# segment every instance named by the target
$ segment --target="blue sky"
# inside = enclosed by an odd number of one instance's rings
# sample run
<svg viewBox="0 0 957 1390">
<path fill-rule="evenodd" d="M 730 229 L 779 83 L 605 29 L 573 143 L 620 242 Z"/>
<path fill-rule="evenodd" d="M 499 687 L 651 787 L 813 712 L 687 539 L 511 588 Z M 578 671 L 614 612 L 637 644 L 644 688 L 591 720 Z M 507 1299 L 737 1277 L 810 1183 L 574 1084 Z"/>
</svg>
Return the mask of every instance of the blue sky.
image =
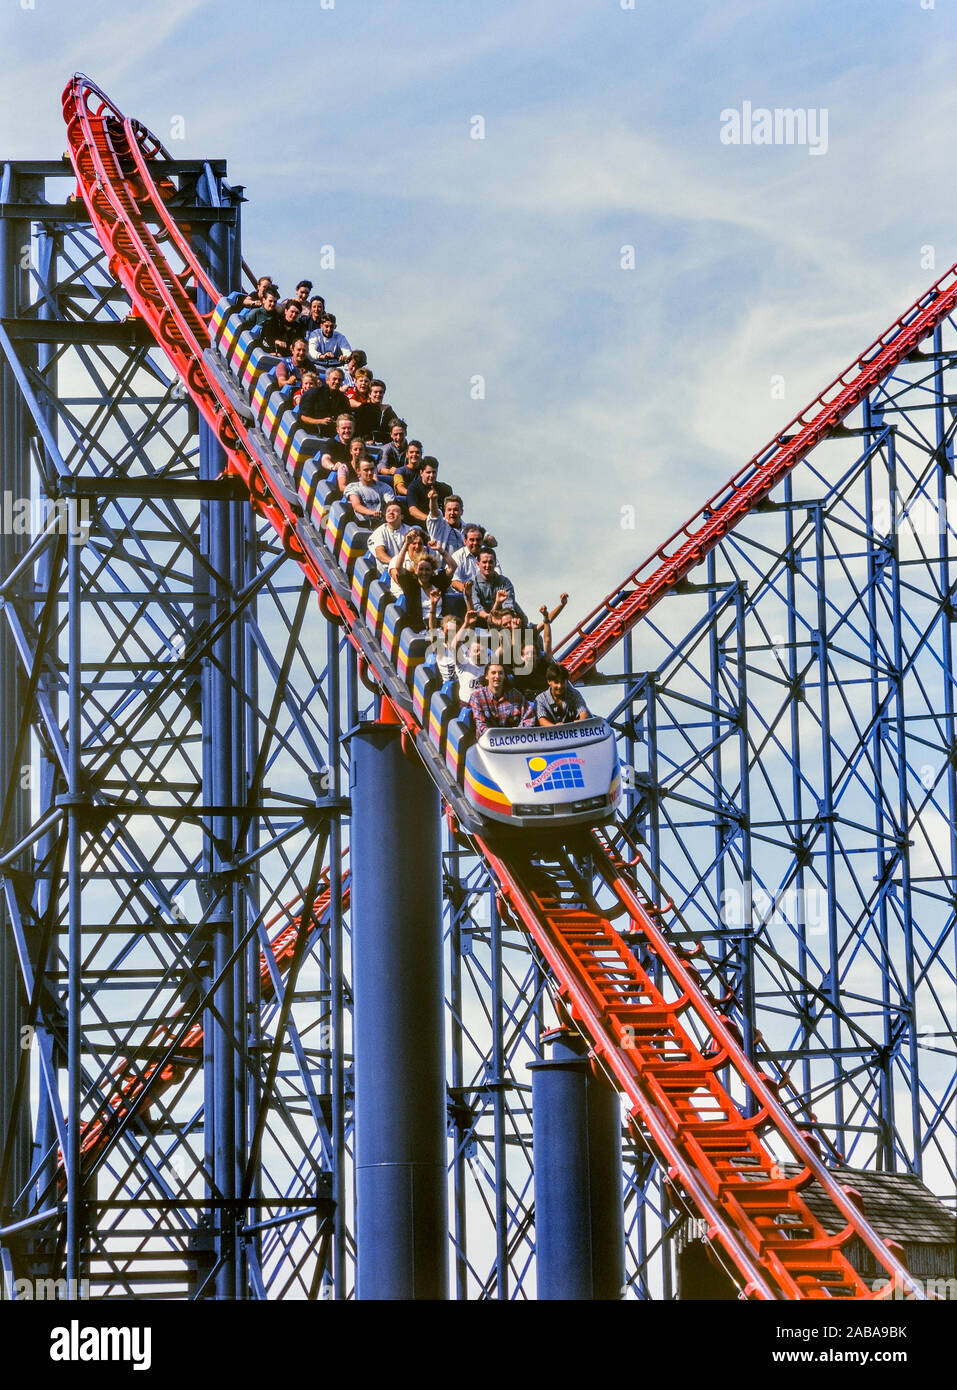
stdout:
<svg viewBox="0 0 957 1390">
<path fill-rule="evenodd" d="M 504 566 L 530 608 L 569 588 L 578 614 L 614 586 L 957 257 L 956 193 L 943 156 L 956 113 L 957 6 L 950 0 L 819 3 L 623 3 L 619 0 L 339 0 L 264 4 L 142 0 L 125 14 L 112 4 L 5 0 L 0 17 L 0 155 L 53 156 L 65 148 L 59 93 L 73 70 L 86 70 L 127 113 L 140 117 L 178 154 L 224 157 L 251 200 L 244 210 L 245 258 L 290 288 L 304 272 L 318 281 L 352 343 L 365 348 L 395 403 L 466 499 L 467 513 L 495 526 Z M 721 112 L 744 104 L 827 112 L 828 148 L 722 144 Z M 318 246 L 335 247 L 335 270 L 316 273 Z M 621 507 L 635 507 L 636 529 L 621 529 Z M 470 398 L 474 375 L 485 378 L 485 400 Z M 621 247 L 634 247 L 634 269 L 621 268 Z M 475 115 L 484 117 L 485 139 L 470 138 Z M 783 377 L 784 400 L 772 398 L 771 377 Z"/>
</svg>

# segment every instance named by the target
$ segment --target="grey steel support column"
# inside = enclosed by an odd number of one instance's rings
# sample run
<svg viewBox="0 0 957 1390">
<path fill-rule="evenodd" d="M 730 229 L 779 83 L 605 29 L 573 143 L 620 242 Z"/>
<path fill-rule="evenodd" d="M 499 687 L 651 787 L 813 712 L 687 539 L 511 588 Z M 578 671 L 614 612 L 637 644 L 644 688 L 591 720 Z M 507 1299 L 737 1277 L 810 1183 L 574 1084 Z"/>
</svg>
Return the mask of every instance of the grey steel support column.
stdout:
<svg viewBox="0 0 957 1390">
<path fill-rule="evenodd" d="M 11 1159 L 4 1191 L 0 1193 L 0 1209 L 8 1220 L 25 1210 L 22 1198 L 29 1171 L 30 1147 L 29 1087 L 22 1087 L 14 1115 L 18 1072 L 27 1055 L 31 1036 L 23 1031 L 25 1021 L 19 966 L 5 906 L 0 894 L 0 1131 L 5 1145 L 7 1136 L 13 1135 Z M 15 734 L 23 709 L 24 672 L 8 626 L 0 611 L 0 804 L 3 810 L 2 849 L 19 843 L 29 822 L 30 797 L 15 750 Z M 22 406 L 12 372 L 0 354 L 0 493 L 9 492 L 11 500 L 30 497 L 28 444 Z M 27 300 L 25 259 L 30 249 L 30 223 L 0 216 L 0 318 L 15 318 Z M 0 535 L 0 579 L 8 576 L 29 546 L 29 538 L 4 529 Z M 23 192 L 8 165 L 2 171 L 1 201 L 15 201 Z M 29 855 L 9 867 L 15 871 L 28 871 Z M 29 574 L 21 581 L 23 589 L 31 589 Z M 16 603 L 15 597 L 7 594 L 4 603 Z"/>
<path fill-rule="evenodd" d="M 69 1287 L 80 1287 L 83 1210 L 83 1184 L 80 1164 L 81 1152 L 81 1108 L 82 1086 L 81 1061 L 82 1025 L 80 997 L 82 957 L 82 793 L 81 548 L 70 545 L 68 552 L 68 711 L 69 725 L 68 848 L 68 969 L 67 994 L 68 1032 L 68 1119 L 66 1165 L 67 1177 L 67 1216 L 66 1275 Z M 75 524 L 75 501 L 71 500 L 71 523 Z"/>
<path fill-rule="evenodd" d="M 210 560 L 210 601 L 205 614 L 218 631 L 203 665 L 204 802 L 215 808 L 209 819 L 208 866 L 209 873 L 208 922 L 212 978 L 218 982 L 206 1016 L 206 1106 L 207 1152 L 213 1176 L 212 1195 L 217 1204 L 216 1298 L 231 1299 L 244 1297 L 243 1263 L 237 1233 L 243 1216 L 236 1208 L 243 1172 L 246 1108 L 244 1076 L 245 1034 L 245 975 L 242 954 L 238 952 L 244 909 L 243 889 L 234 872 L 238 823 L 235 811 L 244 797 L 245 774 L 243 688 L 243 633 L 230 616 L 234 594 L 244 581 L 243 518 L 234 503 L 211 501 L 203 504 L 204 551 Z M 204 240 L 206 268 L 214 284 L 227 288 L 233 256 L 231 227 L 213 221 Z M 211 428 L 200 422 L 200 477 L 211 480 L 221 473 L 226 458 Z M 228 203 L 209 164 L 197 183 L 197 201 L 216 208 Z M 209 310 L 205 295 L 199 295 L 199 309 Z"/>
<path fill-rule="evenodd" d="M 462 1097 L 465 1079 L 463 1036 L 463 957 L 462 905 L 454 900 L 449 906 L 450 983 L 449 1004 L 452 1018 L 450 1070 L 452 1093 L 455 1100 L 454 1150 L 452 1167 L 453 1175 L 453 1231 L 455 1242 L 455 1297 L 463 1301 L 467 1300 L 468 1286 L 467 1236 L 468 1230 L 468 1211 L 466 1189 L 467 1162 L 465 1153 Z M 461 852 L 447 827 L 449 873 L 456 882 L 461 880 Z"/>
<path fill-rule="evenodd" d="M 40 1165 L 33 1178 L 37 1201 L 54 1190 L 57 1162 L 57 1145 L 54 1118 L 55 1097 L 51 1093 L 46 1072 L 40 1068 L 33 1162 Z M 41 294 L 45 286 L 47 293 L 38 310 L 40 320 L 54 320 L 56 307 L 52 299 L 57 269 L 57 258 L 62 232 L 47 225 L 37 227 L 37 264 Z M 38 842 L 35 858 L 49 867 L 37 879 L 34 890 L 35 922 L 40 924 L 51 907 L 52 864 L 58 832 L 55 827 Z M 54 806 L 58 780 L 56 762 L 49 750 L 41 744 L 36 753 L 40 814 Z M 46 596 L 60 581 L 55 569 L 52 546 L 47 546 L 37 560 L 35 572 L 35 590 L 39 598 L 35 608 L 35 621 L 39 629 Z M 37 344 L 37 368 L 51 396 L 58 392 L 57 348 L 53 343 Z M 56 1242 L 49 1237 L 40 1235 L 31 1240 L 31 1265 L 39 1278 L 53 1271 L 49 1257 Z M 59 678 L 51 662 L 39 679 L 39 689 L 52 708 L 58 712 L 60 700 Z M 47 404 L 45 414 L 52 436 L 57 434 L 56 411 L 51 402 Z M 49 493 L 40 480 L 39 495 L 52 505 Z"/>
<path fill-rule="evenodd" d="M 329 1074 L 331 1093 L 332 1189 L 334 1216 L 332 1247 L 333 1298 L 342 1302 L 347 1296 L 346 1194 L 346 1099 L 345 1024 L 346 1016 L 343 905 L 343 840 L 341 819 L 337 814 L 331 818 L 329 831 L 330 899 L 328 943 L 328 962 L 330 985 L 331 1052 Z M 339 631 L 333 623 L 326 623 L 327 660 L 327 696 L 330 796 L 338 802 L 341 789 L 341 709 Z"/>
<path fill-rule="evenodd" d="M 215 808 L 209 818 L 206 848 L 208 957 L 209 979 L 219 981 L 205 1014 L 207 1159 L 213 1176 L 212 1196 L 217 1206 L 217 1298 L 235 1298 L 236 1252 L 232 1234 L 236 1214 L 230 1205 L 237 1198 L 239 1177 L 236 1148 L 237 1069 L 236 1064 L 237 1010 L 234 966 L 228 965 L 234 949 L 236 932 L 231 871 L 235 819 L 223 809 L 232 806 L 234 738 L 241 733 L 233 727 L 230 690 L 232 647 L 231 632 L 225 621 L 230 604 L 230 541 L 229 502 L 204 502 L 205 548 L 211 567 L 208 621 L 220 629 L 203 664 L 202 692 L 204 760 L 204 803 Z M 209 438 L 201 438 L 201 472 L 206 478 L 219 472 L 218 461 L 210 466 Z"/>
<path fill-rule="evenodd" d="M 438 793 L 422 767 L 403 754 L 398 727 L 364 722 L 352 738 L 351 761 L 352 826 L 351 843 L 355 1047 L 358 1297 L 364 1299 L 444 1299 L 448 1294 L 448 1244 L 442 928 L 439 872 L 440 828 Z"/>
<path fill-rule="evenodd" d="M 544 1039 L 551 1042 L 551 1058 L 531 1064 L 533 1117 L 537 1287 L 539 1300 L 616 1300 L 621 1297 L 624 1280 L 624 1224 L 620 1101 L 615 1089 L 594 1075 L 581 1039 L 565 1030 L 557 1030 Z"/>
<path fill-rule="evenodd" d="M 490 932 L 491 1008 L 492 1037 L 489 1060 L 491 1065 L 488 1081 L 493 1091 L 493 1148 L 496 1185 L 494 1209 L 496 1248 L 496 1295 L 499 1300 L 508 1300 L 509 1294 L 508 1226 L 509 1222 L 507 1179 L 507 1129 L 508 1121 L 505 1092 L 506 1077 L 504 1040 L 505 1020 L 502 983 L 503 979 L 502 922 L 494 893 L 490 900 Z"/>
</svg>

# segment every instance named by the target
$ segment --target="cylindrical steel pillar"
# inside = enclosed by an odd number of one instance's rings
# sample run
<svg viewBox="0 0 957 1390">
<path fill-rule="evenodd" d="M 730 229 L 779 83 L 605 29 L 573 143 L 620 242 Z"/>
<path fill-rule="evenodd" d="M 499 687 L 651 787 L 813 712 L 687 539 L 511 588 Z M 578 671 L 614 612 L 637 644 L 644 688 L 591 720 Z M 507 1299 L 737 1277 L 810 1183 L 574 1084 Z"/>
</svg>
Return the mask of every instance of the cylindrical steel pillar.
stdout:
<svg viewBox="0 0 957 1390">
<path fill-rule="evenodd" d="M 438 793 L 421 764 L 403 755 L 399 729 L 392 725 L 362 723 L 351 740 L 351 791 L 352 813 L 350 857 L 352 889 L 358 1278 L 357 1293 L 361 1299 L 444 1299 L 448 1292 L 448 1232 L 439 805 Z"/>
<path fill-rule="evenodd" d="M 240 1249 L 236 1234 L 241 1219 L 236 1204 L 240 1189 L 244 1150 L 245 1097 L 242 1073 L 244 1012 L 243 963 L 238 951 L 242 898 L 234 871 L 237 819 L 231 808 L 237 807 L 244 771 L 242 691 L 242 631 L 229 619 L 237 585 L 243 582 L 240 518 L 234 503 L 208 499 L 202 503 L 202 545 L 209 562 L 207 622 L 221 625 L 202 664 L 204 801 L 216 809 L 209 818 L 206 854 L 208 893 L 209 967 L 216 986 L 204 1016 L 207 1162 L 212 1175 L 211 1196 L 216 1203 L 217 1251 L 216 1298 L 242 1298 L 245 1292 Z M 214 284 L 226 283 L 229 263 L 228 227 L 213 222 L 205 239 L 206 265 Z M 226 458 L 214 432 L 203 420 L 200 424 L 200 477 L 210 481 L 220 474 Z M 198 181 L 197 200 L 219 207 L 219 190 L 210 170 Z M 201 294 L 199 309 L 212 308 Z"/>
<path fill-rule="evenodd" d="M 7 920 L 7 905 L 0 894 L 0 1134 L 9 1153 L 6 1180 L 0 1201 L 4 1221 L 23 1213 L 30 1152 L 29 1086 L 18 1085 L 18 1075 L 28 1056 L 32 1038 L 25 1022 L 24 997 L 14 937 Z M 23 714 L 26 675 L 14 639 L 5 619 L 0 618 L 0 793 L 4 813 L 0 836 L 4 850 L 19 842 L 30 820 L 30 744 L 17 751 L 16 732 Z M 0 579 L 5 579 L 18 565 L 30 542 L 8 523 L 15 504 L 30 499 L 29 443 L 22 404 L 12 372 L 0 353 L 0 491 L 4 520 L 0 530 Z M 29 298 L 27 266 L 31 252 L 31 223 L 0 216 L 0 317 L 13 320 L 23 312 Z M 29 606 L 18 594 L 31 589 L 31 576 L 24 575 L 13 592 L 4 592 L 4 604 L 13 604 L 25 625 L 29 623 Z M 14 176 L 0 178 L 0 196 L 15 201 L 32 193 Z M 29 873 L 29 857 L 25 855 L 9 866 L 26 877 Z"/>
<path fill-rule="evenodd" d="M 532 1088 L 537 1288 L 539 1300 L 614 1300 L 620 1298 L 624 1279 L 624 1228 L 620 1101 L 615 1089 L 594 1075 L 581 1039 L 564 1029 L 545 1036 L 551 1044 L 551 1057 L 532 1064 Z"/>
</svg>

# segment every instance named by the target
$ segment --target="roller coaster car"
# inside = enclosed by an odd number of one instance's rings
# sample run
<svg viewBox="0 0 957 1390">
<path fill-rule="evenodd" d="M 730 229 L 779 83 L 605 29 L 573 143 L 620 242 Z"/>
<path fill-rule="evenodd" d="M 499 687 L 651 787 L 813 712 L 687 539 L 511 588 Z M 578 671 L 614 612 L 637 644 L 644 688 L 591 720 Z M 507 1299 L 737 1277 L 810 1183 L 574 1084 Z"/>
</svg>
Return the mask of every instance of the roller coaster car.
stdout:
<svg viewBox="0 0 957 1390">
<path fill-rule="evenodd" d="M 550 728 L 520 727 L 487 730 L 465 753 L 464 790 L 468 801 L 486 818 L 504 825 L 542 830 L 577 825 L 598 824 L 611 819 L 621 795 L 621 781 L 614 736 L 608 724 L 598 717 Z"/>
</svg>

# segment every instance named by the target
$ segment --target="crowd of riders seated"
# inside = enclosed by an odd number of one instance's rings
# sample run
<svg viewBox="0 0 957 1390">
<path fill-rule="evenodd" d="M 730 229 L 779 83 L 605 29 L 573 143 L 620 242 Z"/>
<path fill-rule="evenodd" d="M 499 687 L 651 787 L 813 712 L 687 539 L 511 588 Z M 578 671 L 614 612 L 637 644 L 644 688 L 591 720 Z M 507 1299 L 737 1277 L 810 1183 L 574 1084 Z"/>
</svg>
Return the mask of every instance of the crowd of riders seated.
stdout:
<svg viewBox="0 0 957 1390">
<path fill-rule="evenodd" d="M 260 347 L 279 358 L 272 371 L 277 387 L 297 413 L 301 426 L 322 441 L 315 459 L 359 526 L 368 529 L 367 549 L 413 630 L 436 637 L 429 660 L 436 665 L 444 694 L 456 699 L 478 737 L 488 728 L 519 725 L 548 727 L 589 717 L 585 703 L 551 655 L 551 624 L 569 600 L 563 593 L 556 608 L 540 607 L 541 621 L 532 625 L 518 602 L 512 582 L 498 567 L 496 538 L 476 521 L 463 522 L 463 498 L 438 477 L 439 461 L 425 452 L 421 440 L 407 438 L 407 424 L 386 400 L 387 384 L 372 373 L 365 351 L 352 348 L 309 280 L 300 281 L 293 296 L 282 301 L 272 278 L 265 275 L 240 303 L 246 326 L 255 333 Z"/>
</svg>

